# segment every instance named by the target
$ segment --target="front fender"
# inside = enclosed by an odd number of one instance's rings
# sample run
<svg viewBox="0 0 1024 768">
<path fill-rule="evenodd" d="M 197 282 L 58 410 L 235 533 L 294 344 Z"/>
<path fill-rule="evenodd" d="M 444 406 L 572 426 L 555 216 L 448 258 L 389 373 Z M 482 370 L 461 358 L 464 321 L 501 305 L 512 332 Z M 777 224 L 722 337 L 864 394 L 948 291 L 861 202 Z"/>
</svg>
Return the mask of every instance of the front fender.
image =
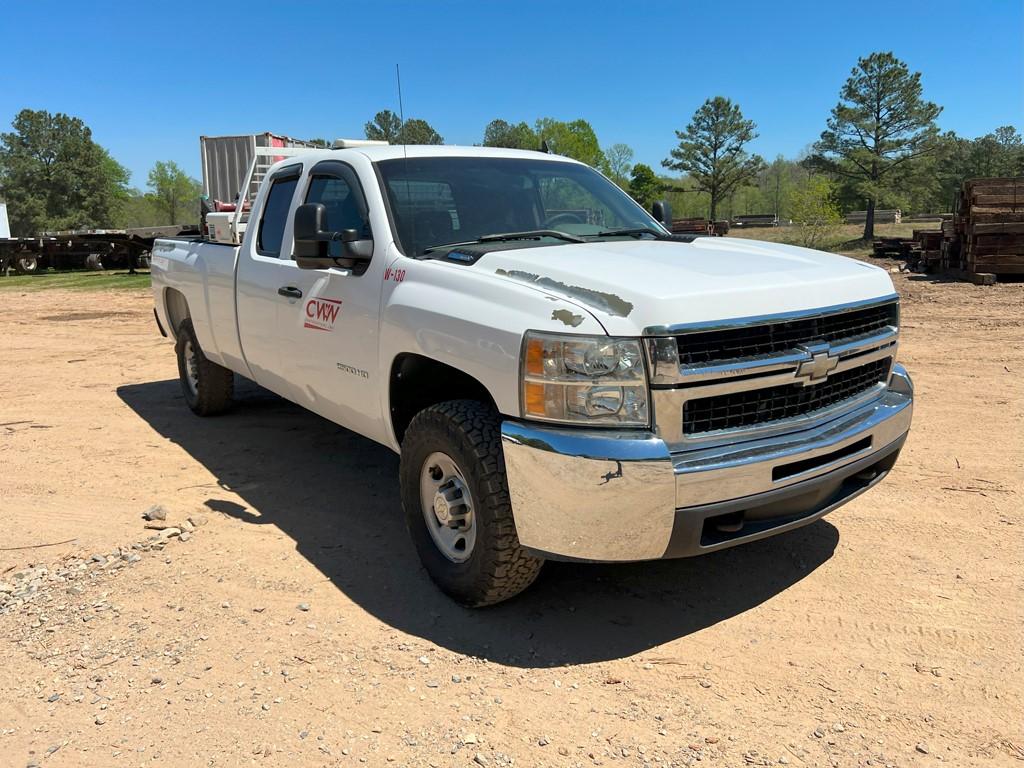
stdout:
<svg viewBox="0 0 1024 768">
<path fill-rule="evenodd" d="M 519 370 L 522 339 L 526 330 L 605 335 L 602 326 L 587 309 L 561 297 L 477 271 L 473 267 L 432 260 L 415 260 L 402 257 L 397 264 L 401 281 L 389 280 L 383 294 L 380 345 L 380 371 L 389 371 L 394 358 L 403 353 L 416 353 L 449 365 L 476 379 L 487 389 L 502 414 L 519 416 Z"/>
</svg>

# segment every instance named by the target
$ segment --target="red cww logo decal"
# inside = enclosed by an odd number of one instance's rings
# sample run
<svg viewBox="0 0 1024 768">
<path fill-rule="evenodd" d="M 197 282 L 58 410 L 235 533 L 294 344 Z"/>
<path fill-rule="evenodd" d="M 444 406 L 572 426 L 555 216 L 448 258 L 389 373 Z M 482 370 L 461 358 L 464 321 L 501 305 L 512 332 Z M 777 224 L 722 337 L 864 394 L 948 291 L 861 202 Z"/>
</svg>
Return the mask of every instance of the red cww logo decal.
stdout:
<svg viewBox="0 0 1024 768">
<path fill-rule="evenodd" d="M 340 312 L 342 303 L 340 300 L 311 298 L 306 303 L 304 308 L 305 316 L 304 327 L 318 330 L 333 331 L 335 322 Z"/>
</svg>

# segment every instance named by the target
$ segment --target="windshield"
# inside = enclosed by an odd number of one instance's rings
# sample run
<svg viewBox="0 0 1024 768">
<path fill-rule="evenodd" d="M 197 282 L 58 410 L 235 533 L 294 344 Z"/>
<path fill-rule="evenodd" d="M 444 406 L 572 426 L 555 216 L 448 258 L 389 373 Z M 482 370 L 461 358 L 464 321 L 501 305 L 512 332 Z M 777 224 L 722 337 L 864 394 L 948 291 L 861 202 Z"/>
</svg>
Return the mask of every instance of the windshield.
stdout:
<svg viewBox="0 0 1024 768">
<path fill-rule="evenodd" d="M 432 157 L 387 160 L 378 163 L 394 217 L 402 250 L 406 255 L 417 257 L 433 246 L 472 241 L 487 235 L 551 230 L 578 237 L 594 236 L 613 229 L 664 229 L 618 187 L 586 165 L 542 159 L 475 157 Z M 565 240 L 551 239 L 551 244 L 564 244 Z"/>
</svg>

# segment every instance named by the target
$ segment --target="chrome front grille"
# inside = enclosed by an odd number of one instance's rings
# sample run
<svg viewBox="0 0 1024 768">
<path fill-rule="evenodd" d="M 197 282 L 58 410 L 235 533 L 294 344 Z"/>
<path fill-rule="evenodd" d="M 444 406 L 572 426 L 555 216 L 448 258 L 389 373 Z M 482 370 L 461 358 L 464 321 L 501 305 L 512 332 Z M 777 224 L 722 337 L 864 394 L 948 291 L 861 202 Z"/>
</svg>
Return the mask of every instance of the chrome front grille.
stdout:
<svg viewBox="0 0 1024 768">
<path fill-rule="evenodd" d="M 656 423 L 659 434 L 674 450 L 752 439 L 807 428 L 840 416 L 882 395 L 895 359 L 898 333 L 898 300 L 894 295 L 883 299 L 802 313 L 743 319 L 725 323 L 652 329 L 657 334 L 647 339 Z"/>
<path fill-rule="evenodd" d="M 803 343 L 835 342 L 877 334 L 897 325 L 897 304 L 892 303 L 866 307 L 838 314 L 795 318 L 772 323 L 693 332 L 676 336 L 680 365 L 698 366 L 717 361 L 777 354 L 793 350 Z"/>
<path fill-rule="evenodd" d="M 683 433 L 689 435 L 728 429 L 747 428 L 758 425 L 815 413 L 868 391 L 875 385 L 886 381 L 890 372 L 891 360 L 886 358 L 824 378 L 821 383 L 813 386 L 790 384 L 723 394 L 687 400 L 683 409 Z"/>
</svg>

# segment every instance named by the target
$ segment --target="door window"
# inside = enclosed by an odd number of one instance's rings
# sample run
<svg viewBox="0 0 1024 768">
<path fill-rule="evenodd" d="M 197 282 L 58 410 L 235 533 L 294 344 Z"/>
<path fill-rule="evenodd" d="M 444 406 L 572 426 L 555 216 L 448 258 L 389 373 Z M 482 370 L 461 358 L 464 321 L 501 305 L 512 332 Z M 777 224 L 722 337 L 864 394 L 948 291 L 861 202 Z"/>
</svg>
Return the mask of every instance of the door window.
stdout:
<svg viewBox="0 0 1024 768">
<path fill-rule="evenodd" d="M 260 221 L 257 242 L 257 252 L 261 255 L 279 258 L 287 216 L 299 177 L 292 177 L 273 181 Z"/>
<path fill-rule="evenodd" d="M 348 229 L 357 230 L 359 239 L 369 239 L 371 236 L 368 223 L 361 212 L 356 196 L 348 182 L 344 179 L 336 176 L 314 175 L 311 180 L 305 203 L 322 203 L 325 207 L 325 220 L 324 225 L 327 231 L 338 232 Z M 342 258 L 342 242 L 333 240 L 328 247 L 330 256 L 334 258 Z"/>
</svg>

